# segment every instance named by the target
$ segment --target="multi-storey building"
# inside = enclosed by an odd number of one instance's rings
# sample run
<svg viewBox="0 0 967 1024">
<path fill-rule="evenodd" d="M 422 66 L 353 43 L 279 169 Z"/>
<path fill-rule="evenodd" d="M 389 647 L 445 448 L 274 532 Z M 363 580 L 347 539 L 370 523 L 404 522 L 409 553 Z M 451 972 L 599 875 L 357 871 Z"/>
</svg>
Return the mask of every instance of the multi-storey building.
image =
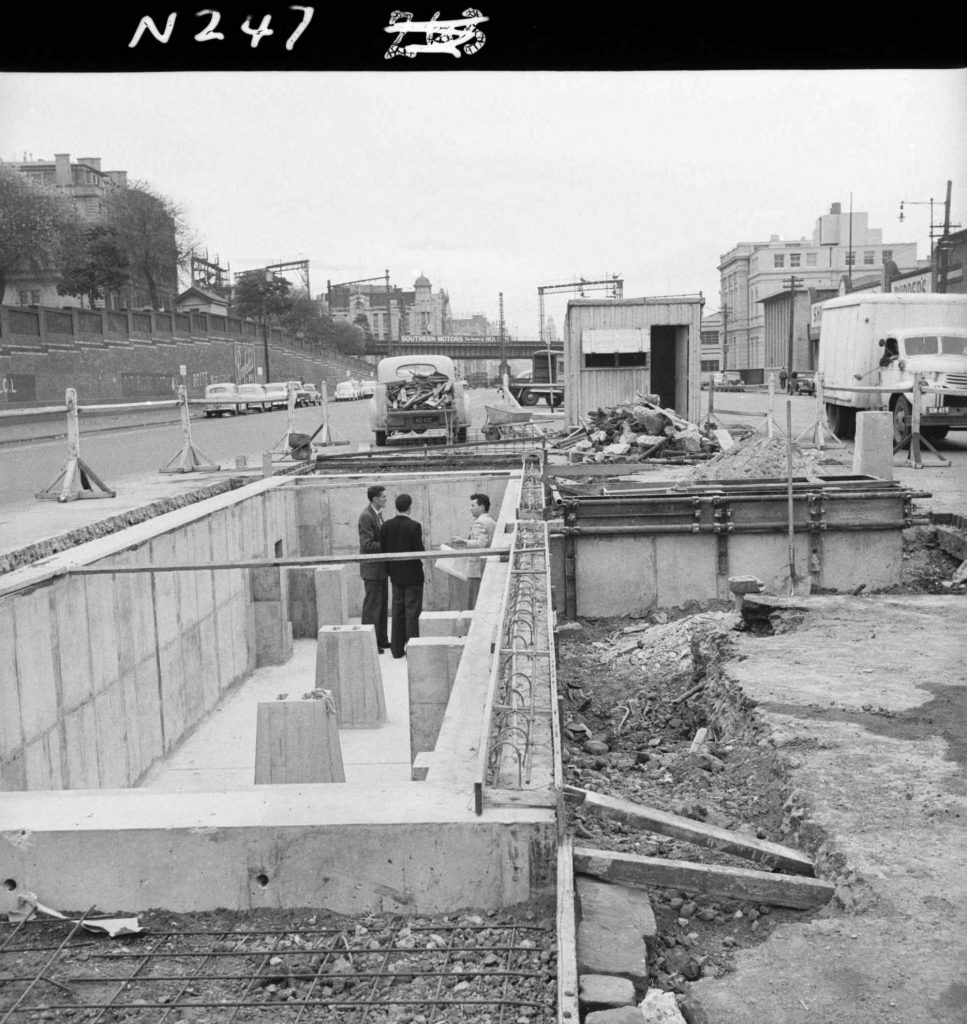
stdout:
<svg viewBox="0 0 967 1024">
<path fill-rule="evenodd" d="M 722 356 L 722 312 L 716 312 L 702 317 L 700 335 L 700 367 L 703 381 L 707 380 L 712 374 L 727 368 L 723 365 Z"/>
<path fill-rule="evenodd" d="M 112 189 L 128 187 L 128 172 L 123 170 L 102 171 L 100 157 L 82 157 L 73 163 L 69 154 L 55 154 L 53 161 L 32 159 L 10 164 L 28 179 L 64 190 L 71 196 L 79 213 L 87 222 L 96 223 L 101 216 L 103 198 Z M 9 298 L 12 293 L 18 305 L 64 306 L 77 303 L 77 297 L 60 295 L 57 290 L 59 276 L 53 268 L 31 267 L 7 274 L 7 292 L 0 299 Z M 126 287 L 107 294 L 102 304 L 112 308 L 140 308 L 151 304 L 148 286 L 134 278 Z M 172 309 L 177 291 L 177 267 L 172 266 L 160 290 L 162 309 Z M 170 228 L 173 235 L 175 228 L 173 222 Z"/>
<path fill-rule="evenodd" d="M 764 302 L 769 297 L 791 288 L 794 277 L 796 289 L 838 289 L 841 279 L 883 272 L 883 266 L 902 272 L 918 269 L 916 243 L 883 243 L 881 229 L 870 229 L 866 212 L 843 213 L 840 203 L 832 203 L 829 214 L 818 217 L 811 240 L 804 236 L 795 241 L 785 241 L 774 235 L 766 242 L 740 242 L 721 257 L 719 265 L 723 322 L 723 361 L 727 368 L 741 371 L 748 381 L 761 380 L 767 366 L 771 366 L 775 355 L 766 351 Z"/>
<path fill-rule="evenodd" d="M 404 336 L 417 335 L 439 336 L 450 333 L 450 301 L 446 290 L 433 291 L 431 282 L 421 274 L 414 283 L 412 291 L 374 282 L 330 286 L 325 298 L 330 316 L 353 323 L 360 314 L 366 318 L 374 339 L 378 341 L 397 340 Z"/>
</svg>

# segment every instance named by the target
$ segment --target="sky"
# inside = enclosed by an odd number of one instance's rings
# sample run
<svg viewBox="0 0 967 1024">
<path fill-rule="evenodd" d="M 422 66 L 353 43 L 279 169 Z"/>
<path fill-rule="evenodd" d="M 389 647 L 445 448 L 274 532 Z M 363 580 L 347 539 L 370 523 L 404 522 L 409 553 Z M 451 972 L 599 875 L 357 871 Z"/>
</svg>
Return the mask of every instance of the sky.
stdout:
<svg viewBox="0 0 967 1024">
<path fill-rule="evenodd" d="M 538 337 L 538 286 L 621 275 L 625 296 L 704 293 L 706 315 L 719 309 L 719 258 L 740 241 L 810 238 L 817 219 L 835 202 L 865 213 L 886 242 L 918 242 L 918 256 L 928 256 L 929 206 L 907 206 L 904 223 L 898 221 L 900 203 L 936 201 L 935 220 L 952 180 L 951 221 L 967 227 L 967 71 L 917 69 L 824 71 L 543 72 L 527 71 L 456 73 L 328 72 L 0 73 L 0 159 L 100 156 L 103 170 L 119 169 L 154 186 L 182 206 L 201 247 L 233 271 L 308 258 L 313 294 L 336 282 L 381 276 L 388 268 L 392 284 L 409 288 L 420 273 L 448 292 L 454 316 L 483 313 L 496 322 L 503 292 L 505 325 L 516 338 Z M 546 295 L 546 311 L 561 332 L 568 295 Z"/>
</svg>

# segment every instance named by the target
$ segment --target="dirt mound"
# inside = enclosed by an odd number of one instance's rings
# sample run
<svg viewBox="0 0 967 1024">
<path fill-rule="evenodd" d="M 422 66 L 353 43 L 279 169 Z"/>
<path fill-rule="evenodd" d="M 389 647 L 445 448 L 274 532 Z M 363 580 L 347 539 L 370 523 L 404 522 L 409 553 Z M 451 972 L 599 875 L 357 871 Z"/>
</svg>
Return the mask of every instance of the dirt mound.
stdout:
<svg viewBox="0 0 967 1024">
<path fill-rule="evenodd" d="M 710 480 L 786 478 L 787 472 L 787 459 L 786 442 L 784 438 L 753 437 L 740 442 L 727 451 L 722 451 L 703 464 L 694 468 L 687 477 L 689 483 Z M 792 449 L 792 468 L 794 477 L 818 478 L 820 453 L 816 451 L 805 451 L 793 442 Z"/>
</svg>

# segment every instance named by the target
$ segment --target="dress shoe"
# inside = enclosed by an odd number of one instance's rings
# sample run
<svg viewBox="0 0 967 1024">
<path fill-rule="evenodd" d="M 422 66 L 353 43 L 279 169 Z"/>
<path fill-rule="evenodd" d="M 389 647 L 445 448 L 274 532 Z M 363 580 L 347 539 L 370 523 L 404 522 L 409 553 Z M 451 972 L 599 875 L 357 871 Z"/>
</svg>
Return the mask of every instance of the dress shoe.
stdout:
<svg viewBox="0 0 967 1024">
<path fill-rule="evenodd" d="M 393 654 L 393 659 L 398 659 L 405 658 L 406 656 L 405 652 L 401 654 Z"/>
<path fill-rule="evenodd" d="M 380 647 L 379 649 L 378 647 L 378 655 L 382 655 L 384 653 L 385 649 L 385 648 Z"/>
</svg>

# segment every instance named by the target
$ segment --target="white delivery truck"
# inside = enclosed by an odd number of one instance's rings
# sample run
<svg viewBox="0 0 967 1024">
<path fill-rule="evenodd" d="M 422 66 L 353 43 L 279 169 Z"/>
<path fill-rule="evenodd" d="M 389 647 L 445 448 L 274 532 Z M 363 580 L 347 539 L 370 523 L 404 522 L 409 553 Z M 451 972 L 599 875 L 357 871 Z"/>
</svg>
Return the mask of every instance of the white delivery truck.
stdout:
<svg viewBox="0 0 967 1024">
<path fill-rule="evenodd" d="M 967 390 L 967 295 L 927 294 L 856 293 L 829 300 L 822 305 L 818 366 L 825 388 L 890 387 L 890 392 L 853 392 L 825 390 L 825 406 L 830 429 L 843 439 L 854 436 L 856 411 L 888 408 L 893 415 L 894 434 L 897 444 L 909 433 L 914 375 L 921 372 L 928 388 Z M 950 429 L 967 429 L 967 395 L 924 394 L 921 429 L 926 439 L 943 438 Z"/>
</svg>

